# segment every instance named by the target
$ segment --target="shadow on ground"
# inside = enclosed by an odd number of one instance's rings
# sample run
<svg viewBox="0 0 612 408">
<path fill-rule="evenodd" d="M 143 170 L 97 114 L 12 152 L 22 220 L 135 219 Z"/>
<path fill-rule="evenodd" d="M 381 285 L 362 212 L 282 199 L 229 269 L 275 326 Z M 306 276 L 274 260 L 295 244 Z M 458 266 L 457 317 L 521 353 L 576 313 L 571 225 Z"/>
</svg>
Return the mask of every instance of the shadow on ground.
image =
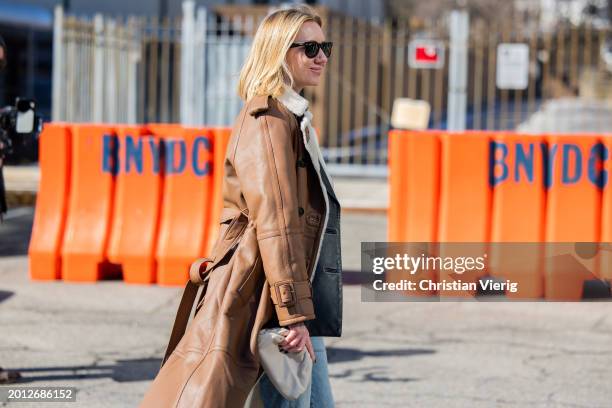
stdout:
<svg viewBox="0 0 612 408">
<path fill-rule="evenodd" d="M 74 365 L 48 367 L 44 366 L 24 368 L 14 367 L 3 367 L 20 372 L 22 377 L 17 383 L 60 381 L 100 378 L 110 378 L 117 382 L 125 382 L 153 380 L 159 371 L 161 359 L 155 358 L 148 358 L 144 359 L 123 359 L 111 364 Z M 413 349 L 379 350 L 364 351 L 359 349 L 330 347 L 327 351 L 329 363 L 335 363 L 359 360 L 368 357 L 406 357 L 418 355 L 436 353 L 431 349 Z M 362 373 L 366 381 L 412 381 L 413 379 L 393 379 L 379 375 L 384 367 L 377 367 L 373 366 L 363 370 L 370 370 Z M 351 375 L 360 370 L 349 370 L 346 372 L 333 377 L 343 377 Z"/>
<path fill-rule="evenodd" d="M 153 380 L 159 371 L 161 359 L 155 358 L 149 358 L 145 359 L 137 359 L 119 360 L 113 364 L 66 366 L 21 368 L 15 367 L 3 367 L 6 369 L 20 372 L 22 376 L 16 384 L 35 382 L 64 381 L 71 380 L 103 378 L 110 378 L 117 382 L 125 382 Z"/>
<path fill-rule="evenodd" d="M 337 363 L 360 360 L 366 357 L 406 357 L 410 356 L 435 353 L 436 351 L 432 349 L 406 349 L 384 350 L 376 350 L 366 351 L 353 348 L 345 348 L 329 347 L 327 349 L 328 363 Z"/>
<path fill-rule="evenodd" d="M 0 303 L 10 298 L 10 297 L 14 296 L 15 293 L 10 291 L 2 290 L 0 290 Z"/>
<path fill-rule="evenodd" d="M 0 225 L 0 256 L 12 256 L 27 255 L 33 221 L 34 211 L 34 207 L 20 207 L 11 210 L 7 213 L 4 220 Z"/>
<path fill-rule="evenodd" d="M 381 350 L 361 350 L 353 348 L 345 348 L 329 347 L 327 350 L 328 360 L 330 364 L 361 360 L 367 358 L 379 358 L 383 357 L 388 358 L 399 358 L 437 353 L 432 349 L 403 349 Z M 346 369 L 340 372 L 330 375 L 331 378 L 338 378 L 347 379 L 354 382 L 396 382 L 405 383 L 415 381 L 419 378 L 399 377 L 389 372 L 389 367 L 385 365 L 366 365 L 358 368 Z"/>
</svg>

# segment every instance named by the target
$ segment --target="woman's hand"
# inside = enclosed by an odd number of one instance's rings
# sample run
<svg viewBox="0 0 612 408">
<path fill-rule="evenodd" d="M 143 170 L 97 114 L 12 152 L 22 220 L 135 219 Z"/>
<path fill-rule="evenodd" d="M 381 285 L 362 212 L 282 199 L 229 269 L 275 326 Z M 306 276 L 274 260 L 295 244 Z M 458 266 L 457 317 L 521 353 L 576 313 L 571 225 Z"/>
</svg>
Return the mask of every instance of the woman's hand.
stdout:
<svg viewBox="0 0 612 408">
<path fill-rule="evenodd" d="M 288 326 L 289 330 L 285 338 L 279 345 L 282 349 L 288 352 L 301 352 L 305 346 L 313 362 L 317 361 L 315 355 L 308 330 L 304 323 L 298 323 Z"/>
</svg>

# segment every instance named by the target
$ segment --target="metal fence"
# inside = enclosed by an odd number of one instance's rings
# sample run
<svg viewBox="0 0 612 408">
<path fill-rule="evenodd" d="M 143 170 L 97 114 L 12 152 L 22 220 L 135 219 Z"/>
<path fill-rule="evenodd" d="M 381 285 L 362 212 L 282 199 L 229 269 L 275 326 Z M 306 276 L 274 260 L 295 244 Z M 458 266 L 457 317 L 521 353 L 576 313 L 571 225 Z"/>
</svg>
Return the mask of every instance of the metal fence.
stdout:
<svg viewBox="0 0 612 408">
<path fill-rule="evenodd" d="M 149 122 L 171 122 L 179 120 L 179 107 L 180 41 L 179 20 L 173 22 L 133 17 L 125 20 L 106 17 L 99 14 L 90 19 L 64 15 L 62 8 L 58 6 L 55 10 L 54 32 L 52 118 L 56 121 L 128 123 Z"/>
<path fill-rule="evenodd" d="M 528 132 L 610 132 L 612 128 L 612 64 L 606 62 L 610 57 L 610 29 L 596 29 L 588 25 L 577 27 L 567 23 L 559 24 L 555 32 L 542 32 L 537 25 L 537 16 L 517 15 L 502 25 L 494 21 L 475 20 L 470 23 L 467 55 L 466 128 L 482 130 L 520 130 Z M 404 97 L 428 101 L 432 107 L 429 128 L 448 129 L 449 61 L 447 57 L 439 69 L 413 68 L 408 62 L 408 46 L 413 39 L 437 40 L 443 44 L 446 56 L 450 55 L 448 21 L 444 18 L 433 21 L 424 21 L 394 18 L 383 21 L 364 21 L 335 16 L 328 20 L 328 35 L 336 44 L 326 78 L 326 99 L 322 126 L 331 158 L 339 163 L 386 164 L 386 136 L 390 126 L 390 116 L 394 99 Z M 503 43 L 521 43 L 529 46 L 529 71 L 527 88 L 522 90 L 500 90 L 496 84 L 498 46 Z"/>
<path fill-rule="evenodd" d="M 249 51 L 257 22 L 254 16 L 236 16 L 232 18 L 223 18 L 200 7 L 195 13 L 194 4 L 186 1 L 183 5 L 183 48 L 195 50 L 193 55 L 183 54 L 187 58 L 184 62 L 184 72 L 190 72 L 182 82 L 182 90 L 185 97 L 182 122 L 188 124 L 203 124 L 219 126 L 230 126 L 241 108 L 242 102 L 237 93 L 238 76 L 242 65 Z M 185 105 L 188 99 L 190 104 Z"/>
<path fill-rule="evenodd" d="M 264 7 L 218 7 L 214 10 L 196 9 L 194 2 L 183 3 L 183 17 L 177 21 L 131 18 L 123 21 L 97 16 L 90 20 L 63 15 L 60 8 L 56 10 L 54 49 L 53 120 L 111 122 L 177 122 L 196 125 L 229 126 L 242 105 L 236 93 L 238 73 L 249 50 L 253 34 L 268 9 Z M 539 27 L 537 16 L 518 14 L 504 19 L 505 24 L 474 19 L 470 23 L 467 56 L 466 122 L 467 129 L 542 131 L 609 131 L 612 127 L 609 105 L 612 93 L 612 69 L 609 28 L 594 28 L 587 24 L 579 27 L 564 23 L 558 25 L 555 32 L 544 32 Z M 327 37 L 335 43 L 322 86 L 304 91 L 310 101 L 326 159 L 330 164 L 384 167 L 387 161 L 387 138 L 393 101 L 400 97 L 427 100 L 432 106 L 430 127 L 444 129 L 448 126 L 449 67 L 448 57 L 439 69 L 414 68 L 408 63 L 409 45 L 412 39 L 430 39 L 442 42 L 446 56 L 450 55 L 448 22 L 445 17 L 434 21 L 400 18 L 380 20 L 355 19 L 319 7 Z M 501 90 L 496 84 L 498 46 L 502 43 L 524 43 L 529 47 L 529 85 L 523 90 Z M 565 121 L 557 120 L 560 113 Z"/>
</svg>

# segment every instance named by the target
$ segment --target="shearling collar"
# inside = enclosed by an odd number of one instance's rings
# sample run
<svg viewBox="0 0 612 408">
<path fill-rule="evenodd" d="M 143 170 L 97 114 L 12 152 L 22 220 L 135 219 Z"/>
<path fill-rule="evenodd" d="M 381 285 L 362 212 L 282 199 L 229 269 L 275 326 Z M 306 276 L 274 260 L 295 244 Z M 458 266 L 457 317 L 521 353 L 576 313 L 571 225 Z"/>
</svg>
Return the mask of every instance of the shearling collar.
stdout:
<svg viewBox="0 0 612 408">
<path fill-rule="evenodd" d="M 305 113 L 308 108 L 309 104 L 308 100 L 297 93 L 292 87 L 285 85 L 283 93 L 277 98 L 289 110 L 296 115 L 301 116 Z"/>
<path fill-rule="evenodd" d="M 319 147 L 315 129 L 312 126 L 313 115 L 308 109 L 309 101 L 301 96 L 289 86 L 285 84 L 282 92 L 276 99 L 290 111 L 301 118 L 299 125 L 306 149 L 310 155 L 314 166 L 320 177 L 321 167 L 325 170 L 325 164 Z M 323 186 L 324 192 L 325 187 Z"/>
<path fill-rule="evenodd" d="M 318 142 L 316 131 L 312 125 L 312 121 L 313 117 L 312 112 L 308 109 L 309 105 L 309 101 L 300 95 L 291 87 L 285 84 L 283 88 L 283 92 L 276 99 L 291 112 L 298 116 L 302 116 L 299 125 L 306 149 L 309 154 L 320 179 L 322 171 L 327 173 L 325 162 L 320 148 Z M 328 175 L 327 177 L 332 185 L 331 194 L 335 197 L 333 189 L 333 185 Z M 324 184 L 321 180 L 322 189 L 326 191 Z"/>
<path fill-rule="evenodd" d="M 276 98 L 279 101 L 291 112 L 301 117 L 308 110 L 309 104 L 308 100 L 295 91 L 291 86 L 284 85 L 282 94 Z M 250 100 L 249 111 L 250 115 L 255 115 L 268 109 L 269 105 L 268 100 L 269 96 L 263 95 L 256 95 Z"/>
</svg>

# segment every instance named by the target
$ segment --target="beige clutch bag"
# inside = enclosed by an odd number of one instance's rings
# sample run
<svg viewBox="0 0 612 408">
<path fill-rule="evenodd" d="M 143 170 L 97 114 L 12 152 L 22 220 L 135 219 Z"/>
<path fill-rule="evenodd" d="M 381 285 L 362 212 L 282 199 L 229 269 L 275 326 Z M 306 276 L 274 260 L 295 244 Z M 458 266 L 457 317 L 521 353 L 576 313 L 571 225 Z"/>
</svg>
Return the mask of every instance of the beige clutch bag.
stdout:
<svg viewBox="0 0 612 408">
<path fill-rule="evenodd" d="M 305 392 L 311 380 L 312 372 L 312 360 L 306 349 L 296 353 L 284 353 L 280 351 L 278 345 L 283 341 L 284 337 L 283 333 L 289 331 L 285 328 L 261 329 L 258 335 L 258 350 L 262 366 L 265 373 L 271 382 L 283 397 L 288 400 L 296 400 L 299 396 Z M 258 391 L 259 381 L 258 381 L 251 392 L 249 398 L 245 407 L 256 407 L 260 406 L 260 396 Z"/>
</svg>

